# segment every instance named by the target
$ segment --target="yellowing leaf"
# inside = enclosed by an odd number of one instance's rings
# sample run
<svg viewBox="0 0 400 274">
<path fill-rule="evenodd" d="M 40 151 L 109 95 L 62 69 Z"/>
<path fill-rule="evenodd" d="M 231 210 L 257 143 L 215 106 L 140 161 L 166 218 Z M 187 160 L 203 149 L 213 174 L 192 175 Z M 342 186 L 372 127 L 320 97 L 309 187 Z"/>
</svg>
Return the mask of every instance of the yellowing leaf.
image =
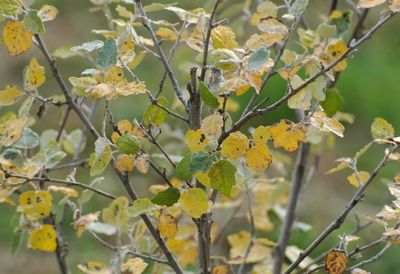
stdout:
<svg viewBox="0 0 400 274">
<path fill-rule="evenodd" d="M 158 37 L 164 40 L 171 41 L 175 41 L 177 39 L 177 35 L 176 32 L 168 28 L 162 27 L 160 27 L 155 33 Z"/>
<path fill-rule="evenodd" d="M 18 211 L 23 213 L 27 219 L 32 221 L 37 220 L 41 218 L 47 217 L 50 215 L 52 207 L 52 198 L 51 194 L 47 191 L 26 191 L 19 196 L 19 202 Z"/>
<path fill-rule="evenodd" d="M 226 265 L 217 265 L 212 268 L 212 274 L 228 274 L 229 270 L 228 266 Z"/>
<path fill-rule="evenodd" d="M 255 51 L 260 48 L 263 47 L 269 47 L 273 45 L 273 44 L 282 40 L 283 39 L 282 35 L 271 35 L 267 33 L 259 34 L 255 34 L 251 35 L 249 39 L 245 42 L 245 47 L 250 50 Z"/>
<path fill-rule="evenodd" d="M 11 15 L 15 15 L 21 11 L 22 7 L 22 0 L 2 0 L 0 4 L 0 14 Z"/>
<path fill-rule="evenodd" d="M 40 9 L 37 14 L 40 18 L 42 22 L 45 22 L 54 20 L 58 14 L 59 10 L 55 7 L 54 6 L 45 4 Z"/>
<path fill-rule="evenodd" d="M 307 126 L 300 124 L 296 124 L 288 120 L 281 120 L 278 124 L 274 125 L 269 128 L 269 131 L 273 139 L 275 147 L 282 147 L 290 152 L 295 151 L 298 147 L 300 142 L 304 142 L 306 140 Z"/>
<path fill-rule="evenodd" d="M 237 132 L 230 133 L 228 137 L 222 142 L 221 150 L 221 154 L 225 157 L 229 158 L 236 159 L 242 156 L 244 156 L 249 149 L 249 141 L 247 137 L 243 134 L 242 133 L 237 131 Z"/>
<path fill-rule="evenodd" d="M 139 274 L 143 273 L 146 269 L 148 265 L 148 263 L 147 263 L 140 258 L 131 258 L 121 265 L 121 272 L 129 274 Z"/>
<path fill-rule="evenodd" d="M 33 33 L 24 30 L 23 26 L 21 21 L 8 21 L 5 25 L 3 31 L 3 43 L 7 48 L 10 55 L 15 56 L 23 53 L 30 49 L 32 45 L 32 41 Z"/>
<path fill-rule="evenodd" d="M 343 250 L 338 249 L 334 249 L 334 250 L 329 251 L 325 258 L 325 267 L 329 274 L 340 274 L 344 273 L 347 267 L 348 258 L 346 252 Z"/>
<path fill-rule="evenodd" d="M 379 5 L 384 3 L 387 0 L 359 0 L 357 6 L 357 8 L 372 8 Z"/>
<path fill-rule="evenodd" d="M 369 177 L 369 173 L 365 171 L 359 171 L 358 174 L 355 172 L 351 174 L 351 175 L 347 177 L 347 179 L 351 185 L 356 186 L 354 187 L 358 188 L 367 181 Z"/>
<path fill-rule="evenodd" d="M 178 230 L 177 221 L 172 215 L 168 214 L 162 214 L 159 219 L 158 229 L 161 235 L 162 236 L 168 238 L 174 238 Z"/>
<path fill-rule="evenodd" d="M 112 158 L 112 153 L 111 148 L 106 139 L 102 137 L 101 137 L 96 140 L 95 145 L 95 152 L 90 154 L 89 163 L 90 171 L 90 175 L 93 176 L 97 175 L 102 173 L 108 165 Z"/>
<path fill-rule="evenodd" d="M 265 145 L 256 145 L 249 150 L 246 155 L 246 165 L 252 170 L 257 172 L 265 170 L 269 165 L 272 161 L 272 157 L 267 146 Z"/>
<path fill-rule="evenodd" d="M 114 164 L 114 165 L 117 170 L 121 172 L 130 172 L 133 170 L 135 161 L 133 156 L 131 155 L 125 154 L 121 154 L 116 157 Z"/>
<path fill-rule="evenodd" d="M 45 71 L 44 67 L 40 65 L 36 59 L 37 58 L 32 58 L 29 64 L 26 68 L 24 72 L 24 88 L 29 91 L 35 90 L 36 89 L 42 85 L 43 85 L 46 79 L 45 75 Z"/>
<path fill-rule="evenodd" d="M 321 55 L 321 60 L 326 66 L 329 65 L 344 54 L 347 50 L 348 49 L 345 42 L 341 39 L 339 39 L 330 44 L 327 49 L 325 53 Z M 347 65 L 347 61 L 345 58 L 344 60 L 338 63 L 333 69 L 335 71 L 342 71 L 346 69 Z"/>
<path fill-rule="evenodd" d="M 244 94 L 250 87 L 250 85 L 246 79 L 242 77 L 234 77 L 229 79 L 224 82 L 224 88 L 228 90 L 229 91 L 233 91 L 239 96 Z"/>
<path fill-rule="evenodd" d="M 269 35 L 270 37 L 269 39 L 273 40 L 275 42 L 281 41 L 287 34 L 288 33 L 288 29 L 284 23 L 280 20 L 277 18 L 272 17 L 269 17 L 261 19 L 260 23 L 258 26 L 259 29 Z"/>
<path fill-rule="evenodd" d="M 238 43 L 236 42 L 236 38 L 235 34 L 230 27 L 222 25 L 218 25 L 217 27 L 213 28 L 211 34 L 211 38 L 213 45 L 214 49 L 218 49 L 222 48 L 229 49 L 234 49 L 238 47 Z"/>
<path fill-rule="evenodd" d="M 185 135 L 185 142 L 193 154 L 194 153 L 204 151 L 206 147 L 209 142 L 208 138 L 205 135 L 201 129 L 197 129 L 196 131 L 194 130 L 189 130 Z"/>
<path fill-rule="evenodd" d="M 78 197 L 78 192 L 72 188 L 60 186 L 59 186 L 52 185 L 48 187 L 48 191 L 51 191 L 60 192 L 64 194 L 75 198 Z"/>
<path fill-rule="evenodd" d="M 393 138 L 395 133 L 394 129 L 392 125 L 382 118 L 378 117 L 379 118 L 375 118 L 375 119 L 371 126 L 371 133 L 374 139 L 384 139 Z"/>
<path fill-rule="evenodd" d="M 35 250 L 39 250 L 49 252 L 53 252 L 55 251 L 57 246 L 57 242 L 56 240 L 57 234 L 55 230 L 52 225 L 46 224 L 40 227 L 33 230 L 29 236 L 28 241 L 30 247 Z"/>
<path fill-rule="evenodd" d="M 103 263 L 94 261 L 89 261 L 82 264 L 79 264 L 78 267 L 80 270 L 87 274 L 112 274 L 113 272 L 110 267 Z"/>
<path fill-rule="evenodd" d="M 278 6 L 272 2 L 268 0 L 262 2 L 257 6 L 256 11 L 252 16 L 250 22 L 252 25 L 257 26 L 262 18 L 271 17 L 269 16 L 275 17 L 277 16 L 278 8 Z"/>
<path fill-rule="evenodd" d="M 12 105 L 18 101 L 23 95 L 23 94 L 22 90 L 18 87 L 13 85 L 7 85 L 5 89 L 0 91 L 0 107 L 3 106 L 7 106 Z"/>
<path fill-rule="evenodd" d="M 262 126 L 258 126 L 253 133 L 253 141 L 255 145 L 261 145 L 266 144 L 269 139 L 271 136 L 268 127 Z"/>
<path fill-rule="evenodd" d="M 233 187 L 236 183 L 235 174 L 237 170 L 233 164 L 226 160 L 220 160 L 212 166 L 208 174 L 210 179 L 210 183 L 211 187 L 220 191 L 226 196 L 229 196 Z"/>
<path fill-rule="evenodd" d="M 223 116 L 218 113 L 214 113 L 204 118 L 201 123 L 201 129 L 205 135 L 208 139 L 217 139 L 220 135 L 223 124 Z"/>
<path fill-rule="evenodd" d="M 210 184 L 210 180 L 211 180 L 207 173 L 201 172 L 196 172 L 194 175 L 194 176 L 201 184 L 205 186 L 209 186 Z"/>
<path fill-rule="evenodd" d="M 116 198 L 107 208 L 103 209 L 102 214 L 103 221 L 109 224 L 111 224 L 117 226 L 121 226 L 125 224 L 128 220 L 129 218 L 128 208 L 129 206 L 129 202 L 127 198 L 123 196 L 119 196 L 121 197 Z"/>
<path fill-rule="evenodd" d="M 389 9 L 393 12 L 400 12 L 400 0 L 389 0 Z"/>
<path fill-rule="evenodd" d="M 331 118 L 326 115 L 327 114 L 322 111 L 317 111 L 311 116 L 310 121 L 312 126 L 324 132 L 331 132 L 335 134 L 340 137 L 343 137 L 343 134 L 345 129 L 343 125 L 338 121 L 335 118 Z"/>
<path fill-rule="evenodd" d="M 179 197 L 179 202 L 183 210 L 189 215 L 194 218 L 200 218 L 203 214 L 207 212 L 209 206 L 208 202 L 208 198 L 206 194 L 203 189 L 197 188 L 192 188 L 187 191 L 181 194 L 180 199 Z"/>
</svg>

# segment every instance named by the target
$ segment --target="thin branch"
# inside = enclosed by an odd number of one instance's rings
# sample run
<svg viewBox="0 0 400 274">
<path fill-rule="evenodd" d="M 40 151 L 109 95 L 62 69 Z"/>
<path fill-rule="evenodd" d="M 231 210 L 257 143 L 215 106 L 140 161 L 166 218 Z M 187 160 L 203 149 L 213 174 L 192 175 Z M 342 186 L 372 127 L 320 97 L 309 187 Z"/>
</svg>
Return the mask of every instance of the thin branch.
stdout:
<svg viewBox="0 0 400 274">
<path fill-rule="evenodd" d="M 341 227 L 348 215 L 356 205 L 360 202 L 364 195 L 364 192 L 369 185 L 374 179 L 380 171 L 385 165 L 389 158 L 389 155 L 399 148 L 399 146 L 392 146 L 389 152 L 385 154 L 382 159 L 370 175 L 366 181 L 355 193 L 344 209 L 335 220 L 331 222 L 315 240 L 310 244 L 290 266 L 285 270 L 284 274 L 289 274 L 317 247 L 334 231 Z"/>
<path fill-rule="evenodd" d="M 377 254 L 373 256 L 366 260 L 362 261 L 359 263 L 347 269 L 349 271 L 353 270 L 353 269 L 361 267 L 365 265 L 376 261 L 382 256 L 383 256 L 386 251 L 390 248 L 391 244 L 392 243 L 387 243 Z"/>
</svg>

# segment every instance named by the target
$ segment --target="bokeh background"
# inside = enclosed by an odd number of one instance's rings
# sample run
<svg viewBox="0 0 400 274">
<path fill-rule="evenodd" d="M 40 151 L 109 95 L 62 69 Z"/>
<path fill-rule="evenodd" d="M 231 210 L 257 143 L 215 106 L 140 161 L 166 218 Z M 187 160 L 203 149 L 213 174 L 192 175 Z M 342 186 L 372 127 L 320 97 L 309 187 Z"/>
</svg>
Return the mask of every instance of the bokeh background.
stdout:
<svg viewBox="0 0 400 274">
<path fill-rule="evenodd" d="M 354 124 L 346 126 L 345 138 L 338 140 L 335 149 L 324 152 L 319 169 L 300 202 L 299 220 L 313 225 L 312 230 L 306 233 L 294 232 L 292 243 L 304 247 L 341 211 L 355 190 L 345 181 L 349 173 L 343 172 L 325 177 L 324 172 L 335 165 L 334 160 L 339 157 L 352 155 L 370 140 L 370 125 L 375 117 L 380 116 L 392 123 L 396 129 L 400 130 L 399 104 L 400 100 L 400 16 L 392 20 L 381 29 L 350 59 L 348 68 L 341 76 L 337 85 L 345 99 L 344 112 L 353 113 L 356 117 Z M 60 14 L 55 21 L 47 25 L 47 32 L 44 39 L 51 51 L 66 45 L 71 46 L 102 38 L 91 33 L 91 29 L 107 29 L 105 17 L 100 13 L 88 12 L 91 5 L 89 0 L 37 0 L 34 6 L 38 8 L 45 3 L 52 4 L 60 10 Z M 29 273 L 59 273 L 54 255 L 35 252 L 22 248 L 17 255 L 12 255 L 10 249 L 12 229 L 11 222 L 14 208 L 4 204 L 0 206 L 0 274 Z M 70 251 L 68 259 L 74 274 L 79 272 L 75 265 L 83 260 L 108 260 L 111 254 L 86 234 L 80 239 L 75 238 L 72 229 L 67 225 L 67 235 Z M 383 204 L 391 202 L 391 198 L 382 179 L 392 177 L 399 168 L 398 164 L 390 163 L 367 191 L 365 199 L 354 211 L 359 214 L 374 214 L 379 211 Z M 45 63 L 37 50 L 33 49 L 21 56 L 10 58 L 4 46 L 0 46 L 0 87 L 10 83 L 21 84 L 23 68 L 32 56 L 38 57 L 40 63 Z M 112 105 L 116 120 L 140 118 L 147 105 L 146 96 L 138 96 L 114 101 Z M 135 72 L 139 77 L 146 82 L 149 89 L 155 91 L 163 69 L 153 57 L 147 57 Z M 400 273 L 400 264 L 398 260 L 399 248 L 394 246 L 379 261 L 365 268 L 375 273 Z M 91 65 L 79 57 L 66 60 L 59 60 L 58 65 L 63 77 L 75 76 Z M 315 27 L 321 19 L 319 14 L 326 14 L 329 8 L 329 0 L 311 1 L 311 8 L 308 12 L 306 18 L 310 26 Z M 314 254 L 334 245 L 338 239 L 338 235 L 352 230 L 356 224 L 353 214 L 341 229 L 330 237 Z M 371 170 L 382 155 L 382 147 L 376 146 L 359 162 L 363 170 Z M 34 129 L 39 132 L 46 128 L 58 128 L 60 113 L 55 111 L 46 116 Z M 266 124 L 272 123 L 283 117 L 294 117 L 292 112 L 284 106 L 277 111 L 254 122 Z M 193 51 L 185 50 L 177 54 L 172 65 L 177 68 L 186 68 L 193 58 Z M 267 91 L 273 101 L 284 92 L 283 81 L 274 78 Z M 47 67 L 48 80 L 40 92 L 49 96 L 60 92 Z M 209 10 L 212 1 L 178 0 L 178 6 L 189 8 L 203 6 Z M 359 244 L 370 241 L 379 237 L 382 230 L 373 227 L 362 233 L 363 237 Z M 123 190 L 114 184 L 115 178 L 111 174 L 104 185 L 115 193 Z M 106 201 L 97 197 L 86 210 L 98 210 Z M 366 26 L 372 26 L 379 16 L 379 9 L 370 13 Z M 78 119 L 72 116 L 66 129 L 70 130 L 81 126 Z M 225 0 L 224 11 L 236 4 L 241 4 L 241 0 Z M 243 107 L 249 98 L 250 93 L 236 99 Z M 174 20 L 174 14 L 153 13 L 154 19 L 165 15 Z M 98 126 L 103 117 L 100 108 L 95 120 Z M 227 229 L 228 233 L 237 231 L 237 225 Z M 188 79 L 184 73 L 179 73 L 180 80 Z M 6 113 L 10 108 L 0 108 L 0 114 Z M 171 94 L 171 87 L 167 80 L 166 90 Z M 276 239 L 276 233 L 266 235 L 272 239 Z M 162 183 L 156 178 L 150 178 L 155 182 Z M 61 172 L 55 176 L 66 176 Z M 153 1 L 144 1 L 147 5 Z M 82 176 L 82 181 L 89 178 Z M 350 244 L 352 249 L 356 244 Z M 165 3 L 170 1 L 158 0 Z"/>
</svg>

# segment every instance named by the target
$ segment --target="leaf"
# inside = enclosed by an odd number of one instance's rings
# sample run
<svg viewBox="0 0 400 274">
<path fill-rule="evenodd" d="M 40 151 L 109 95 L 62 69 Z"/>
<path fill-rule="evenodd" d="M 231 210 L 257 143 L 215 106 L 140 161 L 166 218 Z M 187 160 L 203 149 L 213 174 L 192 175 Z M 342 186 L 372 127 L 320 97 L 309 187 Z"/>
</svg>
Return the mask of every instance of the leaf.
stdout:
<svg viewBox="0 0 400 274">
<path fill-rule="evenodd" d="M 389 0 L 389 9 L 393 12 L 399 12 L 400 10 L 400 0 Z"/>
<path fill-rule="evenodd" d="M 218 25 L 217 27 L 213 28 L 211 34 L 211 38 L 212 44 L 214 49 L 223 49 L 221 48 L 230 49 L 234 49 L 238 47 L 238 43 L 236 41 L 236 36 L 232 29 L 228 26 L 222 25 Z"/>
<path fill-rule="evenodd" d="M 228 161 L 224 160 L 221 160 L 213 165 L 207 175 L 210 177 L 210 183 L 211 187 L 219 191 L 226 196 L 230 195 L 232 187 L 236 184 L 235 175 L 237 170 L 235 166 Z"/>
<path fill-rule="evenodd" d="M 11 245 L 11 251 L 14 256 L 18 251 L 19 251 L 22 246 L 22 244 L 26 241 L 28 233 L 27 234 L 27 229 L 14 229 L 12 236 Z"/>
<path fill-rule="evenodd" d="M 139 274 L 144 273 L 144 272 L 148 266 L 148 262 L 147 264 L 143 259 L 139 258 L 131 258 L 121 265 L 121 269 L 120 269 L 122 273 L 133 274 Z"/>
<path fill-rule="evenodd" d="M 346 32 L 349 28 L 351 22 L 351 18 L 353 14 L 352 10 L 348 10 L 344 11 L 334 10 L 329 17 L 329 19 L 328 23 L 335 26 L 336 28 L 336 32 L 335 37 L 339 37 Z"/>
<path fill-rule="evenodd" d="M 309 89 L 305 88 L 304 88 L 289 98 L 288 103 L 289 108 L 296 109 L 306 110 L 310 109 L 311 103 L 313 97 L 312 94 Z M 296 89 L 301 86 L 304 82 L 298 75 L 294 75 L 290 82 L 292 89 Z"/>
<path fill-rule="evenodd" d="M 343 124 L 342 124 L 334 118 L 331 118 L 326 115 L 327 114 L 322 111 L 316 111 L 310 118 L 311 125 L 316 128 L 324 132 L 331 132 L 340 137 L 343 137 L 344 132 L 345 128 L 344 128 Z"/>
<path fill-rule="evenodd" d="M 49 216 L 51 212 L 52 206 L 52 195 L 47 191 L 27 191 L 22 193 L 19 197 L 19 205 L 17 210 L 25 215 L 27 219 L 33 221 L 41 219 Z"/>
<path fill-rule="evenodd" d="M 99 52 L 97 56 L 96 63 L 103 68 L 107 68 L 112 65 L 115 65 L 117 62 L 117 52 L 118 48 L 116 42 L 113 38 L 110 38 L 106 40 L 105 39 L 103 47 Z"/>
<path fill-rule="evenodd" d="M 116 143 L 118 150 L 122 153 L 135 155 L 140 149 L 140 144 L 137 138 L 134 136 L 130 134 L 125 134 L 118 138 L 118 139 Z"/>
<path fill-rule="evenodd" d="M 193 154 L 192 153 L 191 160 L 191 161 L 188 168 L 190 174 L 193 174 L 199 171 L 207 172 L 210 168 L 213 162 L 213 158 L 210 154 L 201 152 Z"/>
<path fill-rule="evenodd" d="M 3 43 L 7 48 L 10 55 L 15 56 L 19 55 L 25 52 L 32 47 L 32 41 L 33 33 L 24 29 L 21 21 L 8 21 L 5 25 L 3 29 Z"/>
<path fill-rule="evenodd" d="M 170 187 L 165 190 L 158 192 L 155 197 L 151 200 L 152 203 L 157 205 L 170 207 L 171 206 L 175 204 L 178 200 L 180 196 L 180 192 L 179 189 L 172 187 Z"/>
<path fill-rule="evenodd" d="M 393 126 L 385 120 L 383 118 L 377 117 L 374 121 L 371 126 L 371 134 L 374 139 L 384 139 L 393 138 L 395 133 Z"/>
<path fill-rule="evenodd" d="M 150 155 L 146 153 L 143 154 L 139 155 L 138 155 L 135 160 L 135 166 L 138 171 L 143 174 L 147 174 L 148 171 L 150 166 Z"/>
<path fill-rule="evenodd" d="M 12 116 L 5 121 L 1 123 L 0 124 L 0 147 L 5 146 L 10 146 L 19 140 L 22 136 L 24 128 L 28 121 L 28 116 L 25 115 L 17 119 L 15 116 Z"/>
<path fill-rule="evenodd" d="M 369 173 L 365 171 L 359 171 L 358 173 L 354 172 L 349 176 L 348 175 L 347 179 L 351 185 L 356 186 L 354 187 L 358 188 L 366 182 L 369 178 Z"/>
<path fill-rule="evenodd" d="M 94 261 L 89 261 L 82 264 L 79 264 L 78 267 L 81 271 L 87 274 L 112 274 L 113 272 L 110 267 L 103 263 Z"/>
<path fill-rule="evenodd" d="M 68 187 L 52 185 L 48 187 L 48 191 L 60 192 L 61 193 L 67 196 L 68 196 L 72 197 L 77 198 L 79 194 L 78 193 L 75 189 Z"/>
<path fill-rule="evenodd" d="M 262 18 L 259 25 L 258 26 L 259 29 L 267 34 L 271 37 L 273 37 L 274 42 L 277 42 L 282 40 L 288 33 L 288 29 L 284 23 L 279 19 L 274 17 L 265 17 L 267 18 Z"/>
<path fill-rule="evenodd" d="M 23 0 L 2 0 L 0 4 L 0 14 L 9 15 L 15 15 L 21 11 L 23 2 L 21 1 Z"/>
<path fill-rule="evenodd" d="M 262 145 L 267 143 L 271 136 L 270 132 L 269 131 L 269 127 L 262 126 L 258 126 L 260 127 L 257 127 L 253 133 L 253 134 L 252 138 L 255 145 Z"/>
<path fill-rule="evenodd" d="M 160 27 L 155 33 L 160 39 L 170 41 L 175 41 L 177 39 L 177 35 L 175 31 L 171 30 L 170 28 Z"/>
<path fill-rule="evenodd" d="M 71 48 L 71 51 L 76 52 L 80 51 L 81 50 L 88 51 L 86 52 L 91 52 L 98 49 L 102 48 L 104 46 L 104 42 L 100 40 L 93 40 L 95 41 L 86 42 L 79 46 L 75 46 Z"/>
<path fill-rule="evenodd" d="M 31 129 L 29 128 L 24 128 L 22 137 L 13 145 L 13 147 L 23 149 L 32 149 L 40 145 L 40 138 L 38 134 Z"/>
<path fill-rule="evenodd" d="M 256 145 L 249 150 L 246 155 L 246 166 L 250 169 L 254 171 L 259 172 L 265 170 L 269 165 L 272 161 L 272 156 L 269 151 L 268 147 L 265 145 Z"/>
<path fill-rule="evenodd" d="M 90 171 L 90 175 L 93 176 L 101 174 L 105 169 L 108 165 L 112 158 L 112 153 L 110 145 L 108 143 L 107 139 L 101 137 L 96 140 L 95 145 L 95 152 L 90 154 L 89 163 Z"/>
<path fill-rule="evenodd" d="M 346 252 L 343 250 L 338 249 L 334 249 L 334 250 L 329 251 L 325 258 L 325 267 L 329 274 L 340 274 L 344 273 L 347 267 L 348 258 Z"/>
<path fill-rule="evenodd" d="M 5 89 L 0 91 L 0 107 L 3 106 L 8 106 L 12 105 L 18 101 L 23 95 L 23 93 L 21 89 L 17 86 L 11 85 L 7 85 Z"/>
<path fill-rule="evenodd" d="M 196 129 L 198 130 L 190 130 L 186 132 L 185 137 L 185 142 L 193 154 L 194 153 L 204 151 L 206 147 L 209 142 L 208 138 L 206 137 L 201 129 Z"/>
<path fill-rule="evenodd" d="M 177 223 L 178 221 L 172 215 L 168 214 L 162 214 L 159 219 L 159 222 L 157 227 L 159 231 L 161 236 L 167 238 L 174 238 L 177 233 L 178 229 Z"/>
<path fill-rule="evenodd" d="M 221 148 L 221 152 L 222 156 L 233 159 L 241 158 L 240 157 L 245 155 L 249 149 L 249 142 L 248 137 L 241 133 L 242 132 L 237 131 L 237 132 L 230 133 L 228 137 L 222 142 Z"/>
<path fill-rule="evenodd" d="M 199 91 L 201 99 L 206 105 L 213 109 L 217 109 L 219 105 L 218 99 L 211 93 L 206 85 L 202 82 L 200 82 L 199 87 Z"/>
<path fill-rule="evenodd" d="M 186 181 L 186 180 L 190 180 L 192 178 L 192 174 L 189 172 L 189 168 L 191 161 L 191 154 L 188 154 L 177 164 L 176 169 L 176 175 L 178 179 Z"/>
<path fill-rule="evenodd" d="M 30 10 L 28 14 L 26 15 L 25 16 L 22 23 L 23 24 L 23 28 L 28 31 L 37 34 L 44 34 L 45 32 L 45 28 L 43 23 L 38 15 L 38 12 L 35 10 Z"/>
<path fill-rule="evenodd" d="M 332 116 L 342 109 L 344 105 L 344 97 L 340 94 L 339 90 L 335 88 L 331 88 L 326 91 L 326 96 L 325 100 L 321 102 L 321 105 L 327 115 L 331 117 Z"/>
<path fill-rule="evenodd" d="M 38 250 L 48 252 L 53 252 L 56 250 L 57 246 L 57 239 L 56 241 L 57 234 L 55 230 L 52 225 L 46 224 L 45 224 L 40 227 L 33 230 L 29 236 L 28 241 L 30 247 L 34 250 Z"/>
<path fill-rule="evenodd" d="M 296 0 L 290 8 L 289 10 L 290 14 L 291 14 L 295 16 L 299 16 L 299 15 L 303 14 L 307 7 L 309 1 L 307 0 Z"/>
<path fill-rule="evenodd" d="M 133 170 L 134 166 L 135 159 L 134 158 L 132 155 L 125 154 L 121 154 L 117 156 L 115 160 L 114 165 L 117 170 L 121 172 L 130 172 Z"/>
<path fill-rule="evenodd" d="M 122 196 L 120 196 L 111 202 L 111 203 L 108 207 L 103 209 L 102 214 L 103 221 L 108 224 L 114 225 L 117 226 L 121 226 L 125 224 L 129 219 L 128 206 L 129 208 L 129 201 L 126 197 Z"/>
<path fill-rule="evenodd" d="M 147 128 L 150 124 L 153 124 L 157 126 L 159 126 L 164 123 L 168 115 L 168 113 L 163 109 L 155 105 L 151 105 L 146 111 L 144 115 L 144 124 Z M 169 103 L 167 101 L 164 97 L 160 97 L 156 102 L 160 105 L 165 106 Z"/>
<path fill-rule="evenodd" d="M 181 194 L 181 196 L 179 200 L 179 202 L 183 210 L 189 215 L 193 218 L 199 218 L 205 213 L 208 211 L 209 204 L 208 203 L 208 198 L 206 194 L 203 189 L 197 188 L 192 188 L 187 191 Z"/>
<path fill-rule="evenodd" d="M 269 57 L 269 52 L 265 47 L 261 47 L 250 55 L 248 63 L 248 69 L 256 71 L 261 69 L 268 61 Z"/>
<path fill-rule="evenodd" d="M 46 79 L 44 67 L 39 64 L 36 58 L 32 58 L 28 66 L 25 68 L 24 73 L 24 87 L 27 91 L 31 91 L 35 90 L 39 87 L 44 84 Z"/>
<path fill-rule="evenodd" d="M 325 53 L 321 55 L 321 61 L 322 61 L 324 65 L 329 65 L 334 62 L 344 54 L 348 49 L 346 43 L 342 40 L 344 39 L 339 39 L 339 40 L 332 42 L 327 48 Z M 333 69 L 335 71 L 342 71 L 346 69 L 347 67 L 347 61 L 345 58 L 344 60 L 338 63 Z"/>
<path fill-rule="evenodd" d="M 40 18 L 42 22 L 45 22 L 54 20 L 57 16 L 59 12 L 57 8 L 51 5 L 44 4 L 40 9 L 37 14 Z"/>
<path fill-rule="evenodd" d="M 220 135 L 222 130 L 223 124 L 223 116 L 218 113 L 214 113 L 204 118 L 201 123 L 201 129 L 206 137 L 209 139 L 213 140 L 217 139 Z"/>
<path fill-rule="evenodd" d="M 90 222 L 84 227 L 88 230 L 95 233 L 102 234 L 109 236 L 111 236 L 117 233 L 117 230 L 115 226 L 106 223 L 98 222 Z"/>
<path fill-rule="evenodd" d="M 52 140 L 44 147 L 33 157 L 32 156 L 32 161 L 46 168 L 51 168 L 55 166 L 61 162 L 66 156 L 67 154 L 61 150 L 61 148 L 59 144 L 54 140 Z"/>
<path fill-rule="evenodd" d="M 357 4 L 357 8 L 364 8 L 362 9 L 372 8 L 382 4 L 387 1 L 385 0 L 359 0 Z"/>
<path fill-rule="evenodd" d="M 275 147 L 282 147 L 286 150 L 290 152 L 297 150 L 300 142 L 304 142 L 306 140 L 307 126 L 300 124 L 296 124 L 288 120 L 281 120 L 278 124 L 274 125 L 269 128 L 269 131 L 273 139 Z"/>
<path fill-rule="evenodd" d="M 132 202 L 132 204 L 128 209 L 129 214 L 131 217 L 135 217 L 139 216 L 143 214 L 146 214 L 151 212 L 157 208 L 148 198 L 141 198 L 143 199 L 138 199 Z"/>
</svg>

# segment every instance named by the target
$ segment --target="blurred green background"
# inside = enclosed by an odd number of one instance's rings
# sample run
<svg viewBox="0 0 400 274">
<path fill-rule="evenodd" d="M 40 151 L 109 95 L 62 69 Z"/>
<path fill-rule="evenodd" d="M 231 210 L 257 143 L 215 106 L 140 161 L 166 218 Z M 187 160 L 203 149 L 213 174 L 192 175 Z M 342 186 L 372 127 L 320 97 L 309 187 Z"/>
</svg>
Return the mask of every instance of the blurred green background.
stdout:
<svg viewBox="0 0 400 274">
<path fill-rule="evenodd" d="M 344 111 L 355 114 L 356 119 L 354 124 L 346 126 L 345 138 L 338 140 L 335 149 L 324 152 L 318 172 L 302 197 L 299 212 L 299 220 L 314 225 L 309 233 L 295 232 L 291 243 L 304 247 L 341 211 L 354 192 L 354 188 L 345 181 L 349 173 L 343 172 L 325 177 L 324 172 L 335 165 L 334 159 L 344 156 L 351 156 L 370 140 L 370 125 L 375 117 L 380 116 L 392 123 L 396 129 L 400 130 L 399 124 L 400 80 L 400 16 L 392 20 L 381 29 L 350 59 L 348 68 L 341 76 L 337 86 L 346 100 Z M 107 29 L 103 14 L 87 11 L 91 6 L 89 0 L 47 1 L 37 0 L 34 7 L 38 8 L 45 3 L 52 4 L 60 10 L 60 14 L 55 21 L 46 25 L 47 32 L 44 38 L 51 52 L 64 45 L 71 46 L 101 38 L 91 33 L 91 29 Z M 13 207 L 1 204 L 0 209 L 0 273 L 10 274 L 19 273 L 58 273 L 55 256 L 23 249 L 16 255 L 11 255 L 10 244 L 12 231 L 11 222 Z M 80 240 L 73 236 L 73 232 L 67 224 L 67 235 L 70 252 L 68 260 L 74 273 L 79 273 L 75 265 L 83 260 L 106 260 L 110 259 L 109 252 L 85 234 Z M 391 198 L 382 178 L 391 178 L 399 168 L 398 164 L 390 163 L 367 191 L 365 199 L 353 212 L 360 214 L 376 214 L 383 205 L 390 202 Z M 44 61 L 36 49 L 32 49 L 27 53 L 17 57 L 10 57 L 6 51 L 5 46 L 0 46 L 0 87 L 10 84 L 21 84 L 23 68 L 32 56 L 36 56 L 43 65 Z M 140 118 L 147 105 L 146 96 L 139 96 L 113 101 L 112 108 L 116 120 Z M 155 92 L 160 78 L 163 72 L 158 62 L 148 55 L 145 60 L 135 71 L 141 80 L 145 80 L 149 89 Z M 379 261 L 364 268 L 375 273 L 400 273 L 398 258 L 399 247 L 394 246 Z M 67 60 L 59 60 L 58 65 L 63 77 L 76 76 L 91 65 L 79 58 L 72 58 Z M 311 8 L 308 12 L 306 18 L 312 28 L 320 22 L 320 14 L 326 14 L 329 7 L 329 0 L 311 1 Z M 184 50 L 176 56 L 173 62 L 182 84 L 187 77 L 181 68 L 186 68 L 193 60 L 193 51 Z M 314 254 L 318 255 L 320 251 L 332 246 L 338 241 L 338 235 L 352 230 L 355 225 L 355 219 L 352 214 L 341 229 L 330 237 Z M 376 146 L 363 159 L 360 164 L 362 170 L 372 170 L 382 155 L 382 147 Z M 61 113 L 55 111 L 46 115 L 34 129 L 39 132 L 45 128 L 57 128 Z M 255 123 L 271 124 L 283 117 L 293 117 L 293 112 L 283 107 L 272 114 L 258 119 Z M 40 92 L 45 95 L 60 94 L 59 90 L 46 66 L 48 80 Z M 276 79 L 267 88 L 272 101 L 284 92 L 283 81 Z M 208 11 L 212 1 L 201 1 L 179 0 L 177 5 L 188 9 L 204 5 Z M 363 233 L 363 239 L 357 243 L 361 245 L 380 236 L 380 230 L 372 227 Z M 86 210 L 98 210 L 106 201 L 97 197 Z M 370 13 L 366 26 L 372 26 L 379 16 L 379 9 Z M 114 179 L 110 174 L 105 185 L 115 193 L 122 190 L 112 185 Z M 82 125 L 74 115 L 66 129 L 71 130 Z M 249 93 L 236 99 L 243 107 L 250 96 Z M 225 0 L 224 9 L 241 1 Z M 99 115 L 95 115 L 98 126 L 103 117 L 99 108 Z M 230 227 L 227 232 L 236 232 L 238 227 Z M 153 13 L 154 19 L 161 19 L 159 13 Z M 171 87 L 167 80 L 166 89 L 171 94 Z M 1 115 L 10 108 L 0 108 Z M 170 19 L 175 20 L 174 15 L 168 14 Z M 277 236 L 273 234 L 267 236 L 273 239 Z M 56 175 L 61 177 L 66 175 L 61 173 Z M 161 182 L 154 177 L 153 182 Z M 350 248 L 354 248 L 355 244 L 351 243 Z M 153 1 L 144 1 L 147 5 Z M 89 178 L 81 176 L 82 180 Z M 170 1 L 156 1 L 165 3 Z"/>
</svg>

